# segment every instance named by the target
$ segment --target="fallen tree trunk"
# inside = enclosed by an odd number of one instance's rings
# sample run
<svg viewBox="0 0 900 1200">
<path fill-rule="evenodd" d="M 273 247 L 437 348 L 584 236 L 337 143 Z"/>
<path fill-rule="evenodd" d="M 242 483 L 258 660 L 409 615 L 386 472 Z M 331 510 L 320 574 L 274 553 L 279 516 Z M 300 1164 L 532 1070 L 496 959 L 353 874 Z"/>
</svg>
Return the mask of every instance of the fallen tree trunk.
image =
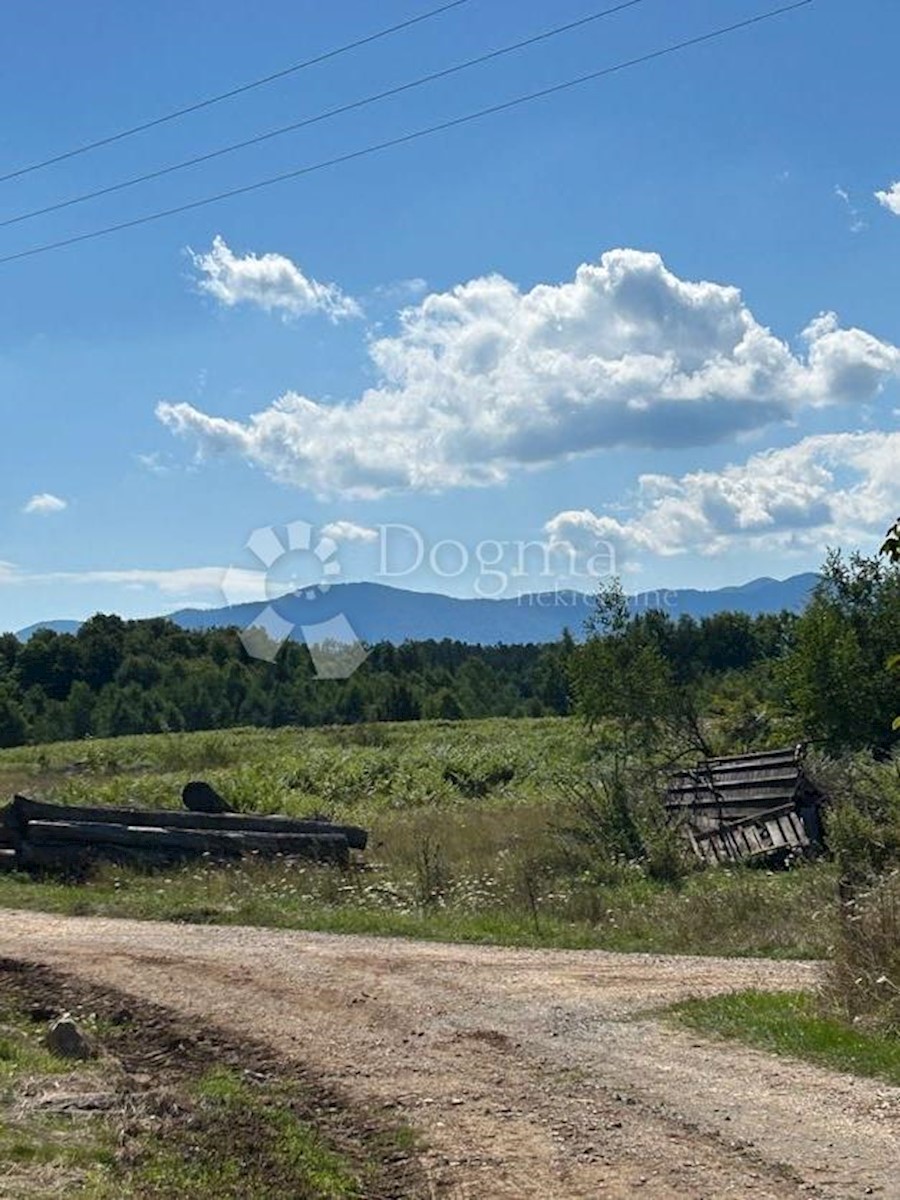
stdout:
<svg viewBox="0 0 900 1200">
<path fill-rule="evenodd" d="M 28 827 L 35 822 L 94 823 L 168 829 L 199 830 L 224 833 L 241 832 L 278 835 L 341 836 L 352 849 L 365 850 L 368 837 L 366 829 L 322 821 L 295 819 L 279 815 L 221 813 L 214 814 L 162 809 L 158 810 L 114 808 L 98 806 L 67 806 L 16 795 L 6 811 L 7 825 L 16 841 L 26 840 Z"/>
<path fill-rule="evenodd" d="M 98 822 L 29 821 L 27 835 L 20 848 L 69 846 L 86 847 L 92 852 L 113 847 L 165 855 L 236 857 L 249 854 L 301 857 L 318 861 L 346 864 L 349 858 L 347 839 L 336 833 L 297 834 L 291 833 L 262 833 L 238 831 L 227 832 L 129 826 Z"/>
</svg>

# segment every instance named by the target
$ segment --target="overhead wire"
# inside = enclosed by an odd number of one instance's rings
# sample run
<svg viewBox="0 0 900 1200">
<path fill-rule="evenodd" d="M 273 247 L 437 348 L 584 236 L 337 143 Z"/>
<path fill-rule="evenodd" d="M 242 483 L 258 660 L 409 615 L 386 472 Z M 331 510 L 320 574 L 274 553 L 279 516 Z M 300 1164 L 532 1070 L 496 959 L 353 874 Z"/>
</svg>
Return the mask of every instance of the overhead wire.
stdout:
<svg viewBox="0 0 900 1200">
<path fill-rule="evenodd" d="M 0 175 L 0 184 L 115 143 L 272 83 L 283 78 L 328 61 L 429 20 L 471 2 L 471 0 L 450 0 L 440 6 L 279 70 L 148 120 Z"/>
<path fill-rule="evenodd" d="M 225 146 L 94 190 L 0 220 L 0 228 L 12 226 L 145 183 L 320 123 L 349 112 L 359 110 L 382 100 L 393 97 L 538 44 L 646 2 L 646 0 L 623 0 L 620 3 L 453 65 L 359 99 Z"/>
<path fill-rule="evenodd" d="M 815 0 L 797 0 L 791 3 L 641 55 L 436 124 L 324 160 L 165 209 L 33 247 L 0 257 L 0 264 L 5 264 L 110 235 L 117 232 L 137 227 L 318 172 L 338 165 L 357 160 L 449 130 L 583 85 L 736 33 L 810 6 Z"/>
</svg>

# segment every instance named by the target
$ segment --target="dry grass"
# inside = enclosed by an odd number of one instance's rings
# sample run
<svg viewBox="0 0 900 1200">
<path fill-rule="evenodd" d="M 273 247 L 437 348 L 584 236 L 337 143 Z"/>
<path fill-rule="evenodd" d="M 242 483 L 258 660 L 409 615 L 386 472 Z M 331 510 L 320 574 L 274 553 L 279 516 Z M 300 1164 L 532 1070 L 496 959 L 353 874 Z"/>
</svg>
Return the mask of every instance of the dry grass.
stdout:
<svg viewBox="0 0 900 1200">
<path fill-rule="evenodd" d="M 822 997 L 825 1008 L 856 1026 L 878 1030 L 896 1036 L 900 1035 L 900 871 L 895 871 L 843 904 L 834 953 L 827 968 Z"/>
</svg>

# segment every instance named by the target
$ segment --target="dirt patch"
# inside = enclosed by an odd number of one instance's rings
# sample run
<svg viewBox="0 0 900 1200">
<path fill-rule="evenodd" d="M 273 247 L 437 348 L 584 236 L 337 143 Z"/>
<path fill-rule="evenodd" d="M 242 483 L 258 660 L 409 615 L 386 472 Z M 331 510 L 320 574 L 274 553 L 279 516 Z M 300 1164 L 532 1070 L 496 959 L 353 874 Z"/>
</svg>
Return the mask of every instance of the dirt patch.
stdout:
<svg viewBox="0 0 900 1200">
<path fill-rule="evenodd" d="M 294 1195 L 288 1164 L 275 1153 L 265 1153 L 274 1136 L 264 1105 L 240 1105 L 228 1111 L 204 1108 L 188 1099 L 198 1082 L 214 1071 L 230 1071 L 251 1096 L 283 1092 L 296 1119 L 313 1127 L 321 1140 L 352 1167 L 364 1185 L 360 1195 L 378 1200 L 433 1196 L 411 1151 L 409 1131 L 388 1119 L 362 1111 L 336 1089 L 326 1085 L 302 1065 L 279 1058 L 270 1047 L 252 1038 L 236 1040 L 219 1029 L 186 1018 L 170 1009 L 106 987 L 94 985 L 33 962 L 0 957 L 0 1000 L 40 1026 L 65 1012 L 95 1029 L 101 1060 L 75 1073 L 25 1080 L 14 1099 L 14 1114 L 20 1118 L 36 1113 L 86 1119 L 99 1115 L 116 1125 L 116 1170 L 125 1180 L 144 1152 L 148 1131 L 175 1155 L 197 1164 L 227 1157 L 246 1163 L 246 1174 L 236 1195 Z M 143 1187 L 142 1197 L 172 1195 Z"/>
</svg>

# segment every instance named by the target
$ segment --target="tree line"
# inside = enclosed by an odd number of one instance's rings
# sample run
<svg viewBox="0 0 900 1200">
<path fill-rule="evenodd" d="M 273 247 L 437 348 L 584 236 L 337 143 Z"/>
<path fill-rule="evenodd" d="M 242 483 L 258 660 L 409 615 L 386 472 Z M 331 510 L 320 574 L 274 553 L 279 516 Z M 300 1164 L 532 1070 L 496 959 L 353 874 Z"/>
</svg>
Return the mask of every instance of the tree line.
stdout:
<svg viewBox="0 0 900 1200">
<path fill-rule="evenodd" d="M 140 733 L 259 726 L 350 724 L 360 722 L 563 715 L 576 711 L 591 721 L 613 718 L 628 731 L 677 716 L 698 722 L 714 711 L 732 728 L 732 740 L 750 747 L 771 737 L 774 722 L 834 747 L 888 744 L 893 716 L 900 710 L 900 675 L 888 668 L 900 631 L 900 568 L 886 560 L 830 555 L 810 605 L 803 614 L 747 615 L 728 611 L 699 619 L 650 611 L 632 617 L 615 587 L 600 594 L 589 628 L 549 645 L 472 645 L 449 640 L 374 645 L 362 667 L 347 680 L 320 680 L 304 644 L 288 642 L 272 664 L 248 658 L 235 629 L 188 631 L 163 618 L 127 621 L 113 615 L 96 614 L 73 635 L 40 629 L 24 644 L 11 634 L 0 635 L 0 746 Z"/>
</svg>

